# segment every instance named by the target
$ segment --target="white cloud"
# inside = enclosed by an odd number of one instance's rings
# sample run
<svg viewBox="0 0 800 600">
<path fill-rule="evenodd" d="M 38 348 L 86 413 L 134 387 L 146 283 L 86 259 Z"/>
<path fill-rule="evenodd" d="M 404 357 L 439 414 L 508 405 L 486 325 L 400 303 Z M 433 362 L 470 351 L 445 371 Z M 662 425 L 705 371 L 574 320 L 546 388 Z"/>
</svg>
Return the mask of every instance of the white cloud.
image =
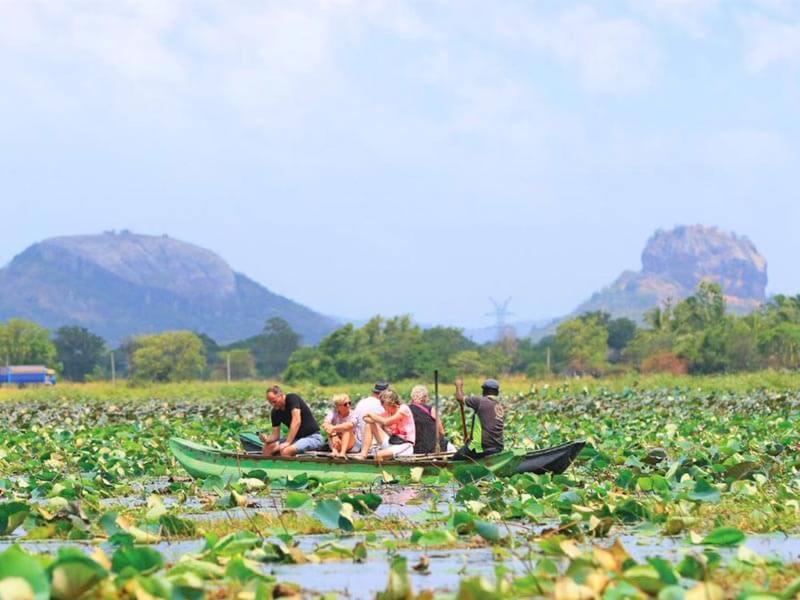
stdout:
<svg viewBox="0 0 800 600">
<path fill-rule="evenodd" d="M 785 22 L 761 16 L 749 16 L 739 20 L 744 33 L 746 43 L 744 60 L 746 68 L 752 73 L 756 73 L 782 63 L 793 67 L 800 66 L 800 22 Z"/>
<path fill-rule="evenodd" d="M 695 159 L 700 164 L 720 168 L 740 170 L 755 170 L 765 167 L 774 167 L 786 164 L 792 159 L 792 150 L 786 139 L 778 132 L 754 129 L 731 129 L 710 134 L 700 139 L 697 145 Z"/>
<path fill-rule="evenodd" d="M 113 3 L 87 2 L 74 5 L 35 0 L 30 2 L 16 1 L 0 2 L 0 47 L 5 47 L 9 53 L 17 53 L 23 60 L 38 58 L 74 68 L 83 62 L 108 69 L 113 75 L 140 80 L 154 80 L 175 81 L 183 76 L 180 60 L 168 46 L 166 38 L 175 27 L 182 12 L 180 3 L 135 2 L 131 0 L 121 0 Z"/>
<path fill-rule="evenodd" d="M 505 36 L 528 44 L 532 47 L 547 51 L 563 63 L 576 69 L 586 88 L 596 92 L 621 93 L 638 91 L 647 88 L 653 81 L 659 62 L 659 51 L 650 31 L 639 21 L 626 17 L 611 17 L 600 14 L 592 6 L 580 5 L 553 16 L 519 14 L 501 24 L 498 30 Z"/>
<path fill-rule="evenodd" d="M 705 37 L 708 27 L 707 20 L 720 6 L 720 0 L 629 0 L 633 9 L 655 20 L 667 22 L 682 29 L 691 35 L 698 38 Z"/>
</svg>

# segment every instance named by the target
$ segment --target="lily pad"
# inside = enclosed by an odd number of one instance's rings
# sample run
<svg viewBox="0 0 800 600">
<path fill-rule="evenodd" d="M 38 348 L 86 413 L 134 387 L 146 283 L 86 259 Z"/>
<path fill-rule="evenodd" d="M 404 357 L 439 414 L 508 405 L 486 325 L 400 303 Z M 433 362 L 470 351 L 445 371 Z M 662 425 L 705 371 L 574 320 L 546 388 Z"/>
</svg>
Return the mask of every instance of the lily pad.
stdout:
<svg viewBox="0 0 800 600">
<path fill-rule="evenodd" d="M 5 536 L 10 535 L 23 523 L 25 519 L 30 513 L 30 508 L 27 503 L 19 502 L 8 502 L 0 504 L 0 536 Z"/>
<path fill-rule="evenodd" d="M 24 551 L 19 546 L 13 545 L 4 552 L 0 553 L 0 588 L 3 592 L 0 597 L 12 597 L 12 593 L 23 592 L 27 594 L 31 592 L 33 600 L 47 600 L 50 596 L 50 583 L 44 568 L 38 560 Z"/>
<path fill-rule="evenodd" d="M 322 500 L 318 502 L 313 515 L 322 522 L 327 527 L 331 529 L 341 529 L 345 531 L 353 531 L 353 526 L 352 518 L 348 518 L 344 506 L 350 506 L 352 511 L 352 505 L 344 504 L 338 500 Z"/>
<path fill-rule="evenodd" d="M 742 531 L 736 528 L 728 527 L 721 527 L 716 529 L 702 539 L 701 543 L 706 545 L 729 546 L 739 544 L 745 540 L 746 536 Z"/>
<path fill-rule="evenodd" d="M 82 554 L 75 554 L 60 557 L 46 569 L 51 577 L 52 597 L 57 600 L 71 600 L 79 598 L 91 590 L 109 575 L 108 571 L 92 559 Z"/>
</svg>

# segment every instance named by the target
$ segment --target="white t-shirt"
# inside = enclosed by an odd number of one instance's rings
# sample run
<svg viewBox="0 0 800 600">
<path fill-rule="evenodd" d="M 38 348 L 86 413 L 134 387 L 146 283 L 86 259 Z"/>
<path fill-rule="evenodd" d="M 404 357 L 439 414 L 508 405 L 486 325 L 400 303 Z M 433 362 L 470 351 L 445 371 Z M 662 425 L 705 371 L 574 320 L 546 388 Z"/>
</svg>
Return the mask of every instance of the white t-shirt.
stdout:
<svg viewBox="0 0 800 600">
<path fill-rule="evenodd" d="M 383 407 L 379 398 L 372 396 L 368 396 L 358 401 L 355 408 L 354 412 L 361 418 L 370 413 L 381 414 L 383 411 Z"/>
</svg>

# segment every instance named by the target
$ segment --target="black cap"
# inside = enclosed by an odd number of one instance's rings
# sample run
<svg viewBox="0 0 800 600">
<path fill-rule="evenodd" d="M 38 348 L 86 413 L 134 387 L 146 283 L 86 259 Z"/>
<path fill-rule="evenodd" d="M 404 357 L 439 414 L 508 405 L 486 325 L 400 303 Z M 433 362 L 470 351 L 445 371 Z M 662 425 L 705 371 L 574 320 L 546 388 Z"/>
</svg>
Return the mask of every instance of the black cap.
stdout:
<svg viewBox="0 0 800 600">
<path fill-rule="evenodd" d="M 494 379 L 488 379 L 483 382 L 482 386 L 482 390 L 494 391 L 495 393 L 499 393 L 500 385 L 498 381 Z"/>
<path fill-rule="evenodd" d="M 384 391 L 389 388 L 389 383 L 388 383 L 384 381 L 378 381 L 380 382 L 376 382 L 373 388 L 373 393 L 379 393 Z"/>
</svg>

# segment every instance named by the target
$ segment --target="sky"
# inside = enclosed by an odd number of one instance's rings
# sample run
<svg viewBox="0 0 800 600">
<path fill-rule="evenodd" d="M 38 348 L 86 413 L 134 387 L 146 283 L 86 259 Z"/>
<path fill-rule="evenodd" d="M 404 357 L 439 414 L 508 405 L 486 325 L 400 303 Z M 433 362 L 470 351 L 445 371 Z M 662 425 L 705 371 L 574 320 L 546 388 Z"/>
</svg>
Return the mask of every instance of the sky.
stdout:
<svg viewBox="0 0 800 600">
<path fill-rule="evenodd" d="M 351 318 L 410 313 L 421 322 L 477 326 L 491 324 L 489 297 L 508 298 L 516 319 L 563 315 L 626 269 L 638 269 L 644 243 L 656 229 L 698 222 L 747 235 L 769 262 L 769 292 L 800 293 L 800 219 L 800 0 L 445 1 L 341 0 L 256 1 L 0 0 L 0 266 L 34 242 L 53 236 L 125 229 L 186 240 L 216 251 L 236 269 L 277 292 L 327 314 Z"/>
</svg>

